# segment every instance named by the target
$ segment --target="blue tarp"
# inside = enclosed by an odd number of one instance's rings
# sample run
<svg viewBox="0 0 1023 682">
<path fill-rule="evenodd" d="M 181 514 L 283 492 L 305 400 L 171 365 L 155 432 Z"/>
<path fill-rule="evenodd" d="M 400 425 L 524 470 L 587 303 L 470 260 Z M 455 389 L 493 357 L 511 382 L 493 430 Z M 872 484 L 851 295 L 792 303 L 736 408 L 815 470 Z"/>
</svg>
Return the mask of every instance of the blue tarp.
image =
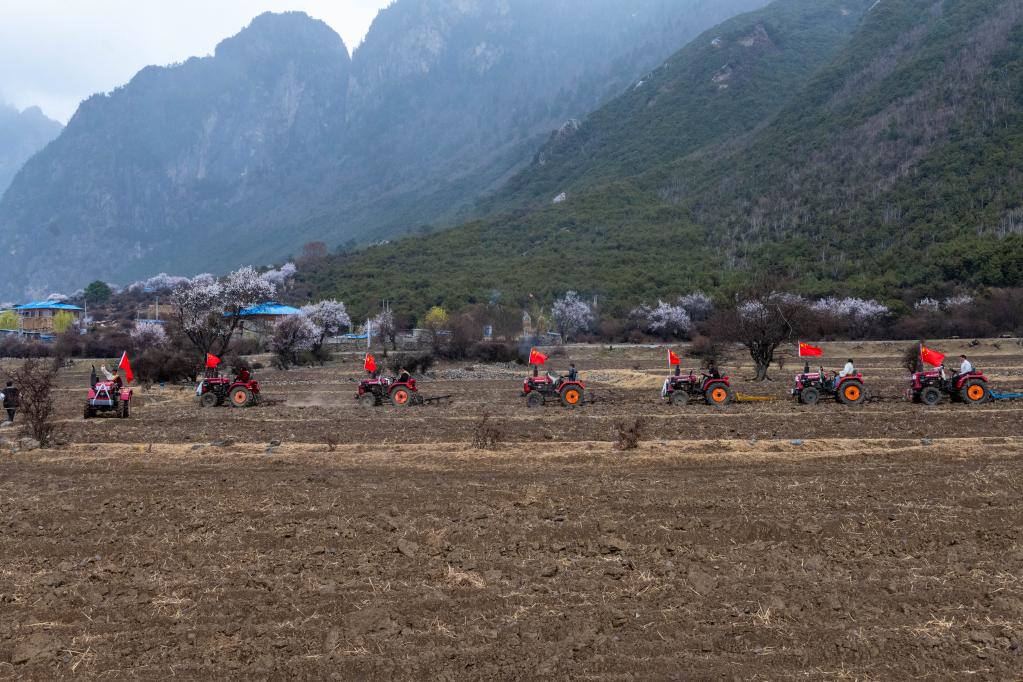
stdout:
<svg viewBox="0 0 1023 682">
<path fill-rule="evenodd" d="M 14 307 L 14 310 L 18 311 L 41 310 L 74 311 L 82 311 L 83 308 L 69 304 L 50 301 L 37 301 Z"/>
<path fill-rule="evenodd" d="M 288 316 L 297 315 L 301 313 L 299 309 L 289 306 L 283 305 L 277 302 L 268 302 L 245 309 L 240 312 L 239 316 L 243 317 L 256 316 Z"/>
</svg>

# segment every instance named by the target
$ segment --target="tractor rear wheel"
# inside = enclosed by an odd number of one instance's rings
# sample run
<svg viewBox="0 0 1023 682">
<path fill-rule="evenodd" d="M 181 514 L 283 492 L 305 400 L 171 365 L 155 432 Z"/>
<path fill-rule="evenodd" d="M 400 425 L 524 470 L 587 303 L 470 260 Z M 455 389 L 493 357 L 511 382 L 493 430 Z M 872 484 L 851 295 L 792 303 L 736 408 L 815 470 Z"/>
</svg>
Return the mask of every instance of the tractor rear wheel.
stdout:
<svg viewBox="0 0 1023 682">
<path fill-rule="evenodd" d="M 246 388 L 239 387 L 232 390 L 230 396 L 231 405 L 236 408 L 243 408 L 249 406 L 253 401 L 252 393 Z"/>
<path fill-rule="evenodd" d="M 839 391 L 838 400 L 843 404 L 849 406 L 856 406 L 862 404 L 866 398 L 866 392 L 864 387 L 859 381 L 850 381 L 844 383 Z"/>
<path fill-rule="evenodd" d="M 562 391 L 560 395 L 560 399 L 564 407 L 573 408 L 581 404 L 583 400 L 582 390 L 575 386 L 570 386 Z"/>
<path fill-rule="evenodd" d="M 920 391 L 920 401 L 927 406 L 937 406 L 941 401 L 942 397 L 939 389 L 933 386 L 927 386 Z"/>
<path fill-rule="evenodd" d="M 705 399 L 708 405 L 716 407 L 724 407 L 734 401 L 734 396 L 731 388 L 722 385 L 718 385 L 709 389 L 705 395 Z"/>
<path fill-rule="evenodd" d="M 543 407 L 545 403 L 545 399 L 544 395 L 536 391 L 532 391 L 527 395 L 526 403 L 528 408 L 536 408 Z"/>
<path fill-rule="evenodd" d="M 207 392 L 200 396 L 199 400 L 200 404 L 203 408 L 210 408 L 214 407 L 220 403 L 220 402 L 215 394 L 211 392 Z"/>
<path fill-rule="evenodd" d="M 812 406 L 816 406 L 819 402 L 820 398 L 820 394 L 818 389 L 812 386 L 801 389 L 799 399 L 802 404 Z"/>
<path fill-rule="evenodd" d="M 403 387 L 398 387 L 390 395 L 390 399 L 392 404 L 397 407 L 402 408 L 408 407 L 412 402 L 412 394 L 410 390 Z"/>
<path fill-rule="evenodd" d="M 983 381 L 977 380 L 969 380 L 963 387 L 961 391 L 961 398 L 963 402 L 969 405 L 976 405 L 981 404 L 987 401 L 989 397 L 989 391 L 987 386 Z"/>
<path fill-rule="evenodd" d="M 364 393 L 359 399 L 359 403 L 360 407 L 367 409 L 376 407 L 377 403 L 377 400 L 375 395 L 371 393 Z"/>
<path fill-rule="evenodd" d="M 669 395 L 669 404 L 676 406 L 686 406 L 689 402 L 689 396 L 685 391 L 677 390 Z"/>
</svg>

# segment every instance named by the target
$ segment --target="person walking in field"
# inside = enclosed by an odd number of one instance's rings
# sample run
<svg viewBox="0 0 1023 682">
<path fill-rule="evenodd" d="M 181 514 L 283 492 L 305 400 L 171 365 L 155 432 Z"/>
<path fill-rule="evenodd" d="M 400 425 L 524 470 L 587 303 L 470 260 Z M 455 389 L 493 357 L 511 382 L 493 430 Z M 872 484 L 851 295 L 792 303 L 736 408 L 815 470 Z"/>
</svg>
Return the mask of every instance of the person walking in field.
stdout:
<svg viewBox="0 0 1023 682">
<path fill-rule="evenodd" d="M 13 423 L 15 419 L 17 409 L 20 405 L 20 398 L 18 388 L 14 386 L 13 381 L 8 381 L 5 387 L 0 395 L 2 395 L 3 408 L 6 410 L 7 420 L 9 423 Z"/>
</svg>

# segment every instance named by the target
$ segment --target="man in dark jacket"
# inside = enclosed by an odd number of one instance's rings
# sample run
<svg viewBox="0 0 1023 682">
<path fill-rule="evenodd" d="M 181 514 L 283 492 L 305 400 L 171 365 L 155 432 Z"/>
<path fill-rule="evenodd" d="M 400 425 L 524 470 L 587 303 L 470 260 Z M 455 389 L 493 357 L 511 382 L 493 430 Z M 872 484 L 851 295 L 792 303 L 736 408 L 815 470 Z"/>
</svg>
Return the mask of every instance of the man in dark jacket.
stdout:
<svg viewBox="0 0 1023 682">
<path fill-rule="evenodd" d="M 8 381 L 3 391 L 3 406 L 7 414 L 7 421 L 13 423 L 15 418 L 17 408 L 20 406 L 20 399 L 18 389 L 14 386 L 12 381 Z"/>
</svg>

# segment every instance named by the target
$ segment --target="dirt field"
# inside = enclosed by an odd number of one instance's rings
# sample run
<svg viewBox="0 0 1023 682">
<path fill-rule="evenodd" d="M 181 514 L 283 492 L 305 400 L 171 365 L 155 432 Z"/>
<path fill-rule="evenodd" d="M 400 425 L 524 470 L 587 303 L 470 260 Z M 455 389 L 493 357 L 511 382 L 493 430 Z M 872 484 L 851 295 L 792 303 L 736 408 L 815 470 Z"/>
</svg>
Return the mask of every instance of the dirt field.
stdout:
<svg viewBox="0 0 1023 682">
<path fill-rule="evenodd" d="M 523 368 L 446 366 L 421 381 L 424 395 L 453 395 L 451 405 L 363 410 L 353 401 L 358 362 L 283 373 L 259 370 L 270 404 L 247 410 L 199 408 L 189 388 L 143 389 L 131 419 L 80 419 L 89 364 L 80 363 L 60 378 L 61 448 L 0 455 L 0 677 L 139 679 L 778 679 L 1021 679 L 1023 668 L 1023 425 L 1013 403 L 927 408 L 897 400 L 908 374 L 897 362 L 905 343 L 831 345 L 830 368 L 853 356 L 880 400 L 854 410 L 830 403 L 807 409 L 783 400 L 736 405 L 724 410 L 661 404 L 664 351 L 638 348 L 571 348 L 553 367 L 576 361 L 599 402 L 570 412 L 556 406 L 528 412 L 519 397 Z M 1013 341 L 984 341 L 967 352 L 1000 389 L 1023 389 L 1023 349 Z M 787 367 L 768 385 L 751 385 L 739 354 L 726 363 L 742 394 L 784 398 L 795 367 Z M 468 445 L 483 408 L 502 435 L 496 450 L 476 451 Z M 641 418 L 642 444 L 627 453 L 613 450 L 614 424 Z M 951 355 L 967 348 L 966 342 L 934 343 Z"/>
</svg>

